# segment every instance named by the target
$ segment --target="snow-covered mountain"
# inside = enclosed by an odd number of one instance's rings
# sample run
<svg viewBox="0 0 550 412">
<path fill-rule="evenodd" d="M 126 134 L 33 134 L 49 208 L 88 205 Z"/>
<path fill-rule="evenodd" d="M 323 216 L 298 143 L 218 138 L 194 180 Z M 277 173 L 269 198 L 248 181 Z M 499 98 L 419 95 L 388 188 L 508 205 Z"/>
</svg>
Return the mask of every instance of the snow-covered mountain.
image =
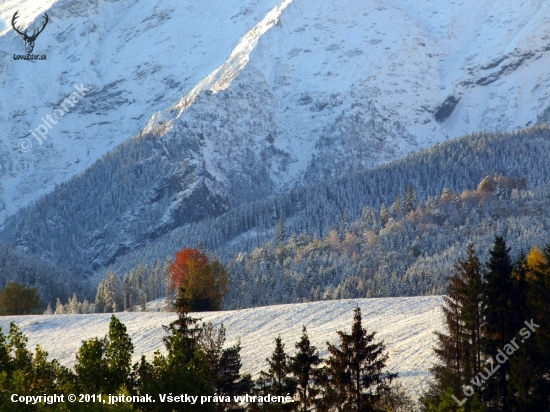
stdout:
<svg viewBox="0 0 550 412">
<path fill-rule="evenodd" d="M 427 388 L 427 383 L 431 376 L 429 369 L 435 361 L 432 350 L 435 336 L 432 332 L 444 330 L 440 307 L 443 301 L 440 296 L 428 297 L 363 299 L 316 302 L 303 304 L 281 305 L 234 311 L 198 313 L 192 315 L 217 326 L 223 323 L 227 330 L 227 345 L 235 344 L 240 338 L 242 347 L 243 371 L 251 373 L 256 378 L 261 369 L 266 370 L 267 364 L 266 360 L 274 350 L 274 338 L 280 335 L 288 354 L 294 354 L 294 343 L 299 340 L 303 326 L 307 327 L 310 340 L 319 350 L 322 357 L 328 357 L 326 342 L 338 343 L 337 330 L 350 331 L 353 317 L 353 309 L 358 306 L 362 309 L 363 324 L 369 332 L 376 331 L 376 339 L 384 340 L 389 356 L 387 369 L 399 373 L 399 379 L 412 397 L 417 399 Z M 18 316 L 0 317 L 0 326 L 5 334 L 9 329 L 9 322 L 15 322 L 29 339 L 28 347 L 33 349 L 38 344 L 54 358 L 69 367 L 76 363 L 75 355 L 83 340 L 106 335 L 111 314 L 86 315 Z M 175 313 L 126 313 L 115 314 L 126 326 L 135 346 L 134 363 L 144 354 L 150 360 L 157 349 L 164 350 L 162 340 L 164 333 L 162 327 L 175 319 Z"/>
<path fill-rule="evenodd" d="M 546 1 L 464 0 L 444 4 L 433 1 L 380 0 L 331 2 L 323 0 L 235 0 L 202 2 L 157 0 L 99 1 L 7 0 L 0 5 L 0 220 L 88 167 L 112 149 L 136 135 L 153 134 L 161 141 L 172 137 L 194 146 L 182 155 L 207 180 L 206 191 L 233 205 L 256 194 L 283 190 L 303 181 L 314 181 L 379 164 L 446 139 L 481 130 L 510 130 L 546 120 L 549 115 L 550 85 L 548 72 L 550 28 L 548 21 L 550 5 Z M 41 145 L 29 134 L 73 92 L 75 83 L 91 90 L 48 133 L 49 139 Z M 11 27 L 11 18 L 17 10 L 20 27 L 39 28 L 46 12 L 50 22 L 37 39 L 33 53 L 48 55 L 44 61 L 14 60 L 13 54 L 24 54 L 24 42 Z M 26 153 L 17 148 L 21 138 L 29 138 L 34 146 Z"/>
</svg>

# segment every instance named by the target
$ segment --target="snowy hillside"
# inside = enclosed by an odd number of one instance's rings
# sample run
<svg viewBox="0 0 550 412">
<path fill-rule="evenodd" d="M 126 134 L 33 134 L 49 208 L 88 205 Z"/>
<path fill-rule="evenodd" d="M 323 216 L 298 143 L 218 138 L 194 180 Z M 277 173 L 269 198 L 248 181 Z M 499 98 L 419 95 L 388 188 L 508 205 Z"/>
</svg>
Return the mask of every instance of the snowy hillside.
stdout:
<svg viewBox="0 0 550 412">
<path fill-rule="evenodd" d="M 326 341 L 337 342 L 337 330 L 350 330 L 353 316 L 352 309 L 358 305 L 362 309 L 364 326 L 370 331 L 377 331 L 377 337 L 385 341 L 389 355 L 388 368 L 399 373 L 400 379 L 410 394 L 416 398 L 425 390 L 430 374 L 428 369 L 435 360 L 431 351 L 434 341 L 433 331 L 443 329 L 440 306 L 442 302 L 441 297 L 417 297 L 409 298 L 358 299 L 275 306 L 235 311 L 202 313 L 197 315 L 205 322 L 212 321 L 216 326 L 223 322 L 228 332 L 228 345 L 240 338 L 242 343 L 243 370 L 255 375 L 267 365 L 265 358 L 270 356 L 274 348 L 274 340 L 280 333 L 287 353 L 294 353 L 294 343 L 299 339 L 303 325 L 307 326 L 310 339 L 321 351 L 321 355 L 327 356 Z M 111 314 L 96 314 L 92 315 L 67 315 L 0 317 L 0 326 L 5 334 L 9 328 L 9 323 L 14 320 L 29 338 L 29 347 L 39 344 L 53 357 L 58 359 L 65 365 L 72 366 L 75 362 L 75 354 L 84 339 L 106 335 Z M 156 349 L 162 348 L 162 326 L 176 318 L 174 313 L 121 313 L 117 315 L 126 326 L 135 346 L 134 361 L 144 354 L 151 358 Z"/>
<path fill-rule="evenodd" d="M 2 201 L 0 209 L 9 213 L 29 200 L 52 189 L 55 184 L 82 171 L 105 153 L 144 129 L 155 112 L 168 108 L 191 90 L 226 59 L 241 37 L 278 4 L 273 0 L 255 1 L 187 2 L 176 5 L 170 1 L 79 2 L 75 0 L 61 2 L 47 1 L 7 1 L 0 4 L 0 91 L 0 122 L 3 131 L 0 142 Z M 50 138 L 41 147 L 28 131 L 41 125 L 41 118 L 51 113 L 73 90 L 74 83 L 92 90 L 49 133 Z M 24 43 L 11 28 L 11 20 L 15 11 L 19 11 L 18 23 L 24 28 L 35 20 L 37 26 L 42 22 L 42 13 L 49 13 L 50 23 L 36 41 L 34 53 L 47 53 L 47 62 L 14 61 L 11 55 L 24 53 Z M 32 139 L 33 149 L 26 154 L 17 150 L 18 140 L 25 137 Z"/>
<path fill-rule="evenodd" d="M 232 204 L 251 191 L 249 182 L 257 182 L 264 191 L 281 190 L 304 180 L 314 181 L 379 164 L 440 141 L 478 130 L 510 130 L 546 119 L 550 94 L 548 45 L 550 4 L 544 1 L 468 0 L 446 4 L 397 0 L 342 1 L 308 0 L 253 0 L 203 1 L 133 0 L 124 2 L 8 0 L 0 4 L 0 222 L 9 214 L 83 170 L 119 144 L 142 132 L 201 143 L 186 155 L 191 163 L 201 165 L 212 184 L 209 190 Z M 48 141 L 41 145 L 28 134 L 72 92 L 75 83 L 91 90 L 49 133 Z M 21 27 L 38 27 L 47 11 L 50 23 L 37 39 L 34 53 L 47 53 L 47 61 L 15 61 L 11 55 L 24 53 L 24 43 L 11 28 L 11 18 L 17 10 Z M 24 154 L 16 148 L 21 138 L 30 138 L 34 147 Z"/>
</svg>

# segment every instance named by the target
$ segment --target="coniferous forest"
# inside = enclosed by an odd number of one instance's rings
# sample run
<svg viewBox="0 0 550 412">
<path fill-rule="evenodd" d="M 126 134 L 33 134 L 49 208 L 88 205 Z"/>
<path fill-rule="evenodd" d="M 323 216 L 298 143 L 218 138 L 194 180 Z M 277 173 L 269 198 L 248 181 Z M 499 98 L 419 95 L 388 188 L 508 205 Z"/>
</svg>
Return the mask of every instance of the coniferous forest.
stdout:
<svg viewBox="0 0 550 412">
<path fill-rule="evenodd" d="M 1 282 L 16 281 L 38 287 L 43 300 L 55 310 L 57 297 L 64 306 L 76 291 L 78 301 L 93 302 L 97 295 L 97 286 L 111 271 L 134 292 L 131 306 L 139 307 L 142 299 L 151 300 L 165 294 L 167 288 L 163 284 L 176 249 L 202 247 L 227 267 L 231 278 L 223 306 L 228 309 L 280 303 L 292 303 L 324 299 L 388 296 L 407 296 L 445 293 L 447 273 L 452 269 L 456 255 L 463 254 L 469 241 L 476 243 L 482 254 L 488 250 L 495 233 L 506 236 L 515 255 L 537 244 L 545 244 L 549 227 L 550 175 L 547 162 L 550 140 L 545 125 L 510 133 L 487 133 L 469 136 L 442 144 L 383 166 L 318 185 L 296 189 L 287 194 L 237 206 L 215 218 L 184 225 L 168 233 L 130 241 L 133 235 L 118 230 L 116 224 L 100 223 L 101 230 L 82 226 L 79 221 L 91 225 L 99 220 L 89 218 L 86 208 L 110 198 L 108 185 L 100 185 L 92 172 L 67 182 L 54 197 L 46 196 L 7 222 L 0 236 L 6 243 L 19 245 L 16 249 L 6 246 L 0 266 Z M 116 240 L 108 250 L 94 250 L 94 234 L 100 237 L 102 246 L 115 239 L 106 232 L 125 233 L 120 249 Z M 34 265 L 31 272 L 24 268 L 37 260 L 29 253 L 40 251 L 47 265 Z M 83 193 L 88 184 L 99 197 L 95 200 L 68 194 Z M 118 250 L 111 264 L 100 263 L 110 250 Z M 124 193 L 111 198 L 118 203 Z M 134 144 L 148 145 L 145 138 Z M 85 231 L 70 234 L 74 227 Z M 146 286 L 140 284 L 140 279 L 149 279 Z M 124 246 L 130 242 L 133 252 Z M 121 208 L 113 204 L 112 212 Z M 140 168 L 150 166 L 142 162 Z"/>
<path fill-rule="evenodd" d="M 550 359 L 548 353 L 550 346 L 548 328 L 550 312 L 547 307 L 550 300 L 550 245 L 543 249 L 537 246 L 513 258 L 504 237 L 497 236 L 489 252 L 488 262 L 482 263 L 473 244 L 469 244 L 466 257 L 457 262 L 451 275 L 443 309 L 446 329 L 437 333 L 437 343 L 434 349 L 439 362 L 431 368 L 435 378 L 429 391 L 421 398 L 425 411 L 550 411 Z"/>
<path fill-rule="evenodd" d="M 468 241 L 477 244 L 482 258 L 486 258 L 495 233 L 502 233 L 512 240 L 512 252 L 515 256 L 537 244 L 546 244 L 549 226 L 546 218 L 550 205 L 548 188 L 529 190 L 524 178 L 511 178 L 498 175 L 484 177 L 472 190 L 455 193 L 447 187 L 438 195 L 421 200 L 412 185 L 387 206 L 383 203 L 378 211 L 364 207 L 358 220 L 347 219 L 346 212 L 335 218 L 335 224 L 324 237 L 290 234 L 287 223 L 282 215 L 265 244 L 248 252 L 240 252 L 226 263 L 231 278 L 222 304 L 227 310 L 274 304 L 369 297 L 415 296 L 444 294 L 447 287 L 447 275 L 452 271 L 456 256 L 464 255 Z M 128 309 L 145 300 L 152 300 L 162 296 L 172 297 L 166 284 L 172 259 L 168 258 L 166 262 L 149 266 L 141 264 L 124 274 L 120 282 L 112 270 L 100 282 L 95 298 L 97 311 L 111 311 L 112 303 L 105 305 L 102 301 L 117 302 L 119 309 Z M 67 308 L 63 311 L 58 301 L 56 313 L 83 313 Z"/>
</svg>

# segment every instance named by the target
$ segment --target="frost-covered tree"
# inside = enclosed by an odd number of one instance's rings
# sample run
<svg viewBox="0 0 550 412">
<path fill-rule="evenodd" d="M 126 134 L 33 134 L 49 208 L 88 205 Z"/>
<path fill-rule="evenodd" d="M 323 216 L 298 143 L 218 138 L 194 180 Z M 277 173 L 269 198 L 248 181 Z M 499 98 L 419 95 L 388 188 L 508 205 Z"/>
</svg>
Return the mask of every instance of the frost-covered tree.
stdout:
<svg viewBox="0 0 550 412">
<path fill-rule="evenodd" d="M 274 231 L 274 238 L 276 242 L 280 243 L 284 241 L 286 237 L 286 232 L 284 216 L 282 214 L 279 219 L 279 221 Z"/>
<path fill-rule="evenodd" d="M 110 271 L 104 279 L 100 283 L 98 286 L 95 304 L 98 311 L 103 312 L 114 312 L 123 310 L 123 293 L 121 281 L 114 272 Z"/>
</svg>

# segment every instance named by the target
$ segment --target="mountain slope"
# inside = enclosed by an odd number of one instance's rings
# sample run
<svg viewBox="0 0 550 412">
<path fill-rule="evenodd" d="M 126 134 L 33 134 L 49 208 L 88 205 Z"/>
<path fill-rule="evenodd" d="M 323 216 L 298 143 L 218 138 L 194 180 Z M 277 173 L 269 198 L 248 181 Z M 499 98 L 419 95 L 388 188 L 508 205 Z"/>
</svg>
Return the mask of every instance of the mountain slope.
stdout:
<svg viewBox="0 0 550 412">
<path fill-rule="evenodd" d="M 153 137 L 146 137 L 125 143 L 85 172 L 7 220 L 0 234 L 0 239 L 25 251 L 44 257 L 79 276 L 111 267 L 121 275 L 140 263 L 153 264 L 159 258 L 163 260 L 184 246 L 196 246 L 201 242 L 227 260 L 242 251 L 249 251 L 271 239 L 271 231 L 282 214 L 288 222 L 288 233 L 315 235 L 323 238 L 345 212 L 350 220 L 359 219 L 363 208 L 368 207 L 378 211 L 382 202 L 389 206 L 399 193 L 404 194 L 408 184 L 412 184 L 421 198 L 437 195 L 446 187 L 458 192 L 474 189 L 486 175 L 496 173 L 515 178 L 525 178 L 530 188 L 550 184 L 550 170 L 546 167 L 550 148 L 550 132 L 547 127 L 538 127 L 511 134 L 497 133 L 468 136 L 445 143 L 379 167 L 318 184 L 301 187 L 284 194 L 236 206 L 215 219 L 229 207 L 224 198 L 211 195 L 216 192 L 216 183 L 199 160 L 182 160 L 187 153 L 196 153 L 196 146 L 191 139 L 185 147 L 178 139 L 159 140 Z M 206 220 L 189 224 L 193 217 Z M 250 186 L 265 196 L 260 186 Z"/>
<path fill-rule="evenodd" d="M 0 5 L 0 126 L 3 131 L 0 144 L 0 220 L 90 166 L 95 160 L 133 136 L 144 133 L 200 143 L 200 149 L 183 157 L 197 160 L 219 185 L 211 194 L 233 204 L 308 181 L 313 182 L 373 166 L 446 139 L 481 130 L 511 130 L 546 119 L 549 98 L 547 1 L 533 0 L 518 5 L 502 0 L 467 0 L 444 6 L 432 1 L 420 5 L 402 0 L 329 2 L 308 0 L 237 0 L 201 3 L 136 0 L 129 2 L 40 2 L 13 0 Z M 18 140 L 25 137 L 68 96 L 76 83 L 91 89 L 80 103 L 50 131 L 49 141 L 23 154 L 16 149 Z M 13 61 L 12 54 L 23 51 L 23 43 L 9 26 L 14 11 L 19 10 L 21 25 L 38 24 L 47 11 L 51 21 L 37 40 L 35 52 L 48 54 L 47 62 Z"/>
<path fill-rule="evenodd" d="M 126 2 L 48 2 L 16 1 L 4 2 L 0 7 L 0 124 L 4 132 L 0 138 L 1 218 L 13 212 L 30 200 L 53 189 L 55 185 L 84 170 L 108 151 L 145 129 L 152 115 L 178 102 L 182 95 L 192 89 L 226 59 L 241 36 L 254 27 L 277 3 L 272 0 L 259 1 L 189 2 L 176 5 L 169 1 L 134 0 Z M 48 12 L 50 22 L 37 39 L 34 52 L 47 54 L 48 60 L 32 62 L 13 60 L 12 55 L 24 52 L 24 42 L 12 31 L 10 22 L 15 11 L 19 11 L 18 23 L 24 28 L 35 19 L 34 27 L 42 21 L 42 14 Z M 80 102 L 50 131 L 48 140 L 40 146 L 28 131 L 39 126 L 43 117 L 52 113 L 73 90 L 74 83 L 91 89 Z M 18 140 L 27 137 L 35 145 L 30 152 L 22 153 L 16 149 Z"/>
</svg>

